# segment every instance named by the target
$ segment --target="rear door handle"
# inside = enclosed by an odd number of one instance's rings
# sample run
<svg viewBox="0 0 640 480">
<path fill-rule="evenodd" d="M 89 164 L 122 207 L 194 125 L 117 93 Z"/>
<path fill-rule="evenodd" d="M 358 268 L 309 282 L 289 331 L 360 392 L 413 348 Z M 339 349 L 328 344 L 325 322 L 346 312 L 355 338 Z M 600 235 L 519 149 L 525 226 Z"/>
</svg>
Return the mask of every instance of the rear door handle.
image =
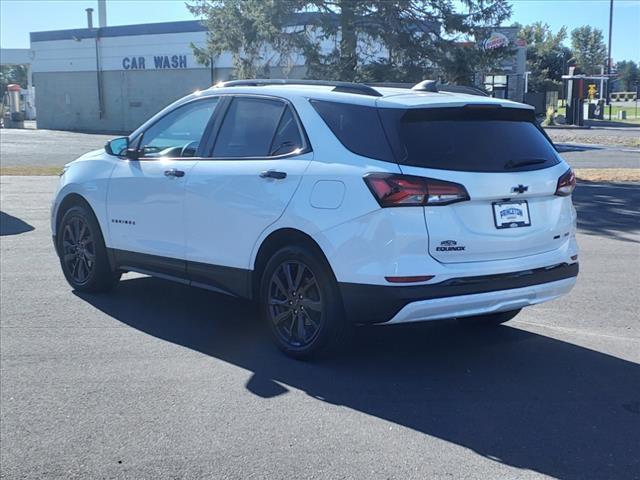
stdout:
<svg viewBox="0 0 640 480">
<path fill-rule="evenodd" d="M 287 173 L 273 170 L 267 170 L 269 171 L 264 171 L 260 173 L 260 177 L 262 178 L 266 178 L 283 179 L 287 177 Z"/>
<path fill-rule="evenodd" d="M 167 177 L 184 177 L 185 173 L 186 172 L 179 170 L 175 169 L 165 170 L 164 175 Z"/>
</svg>

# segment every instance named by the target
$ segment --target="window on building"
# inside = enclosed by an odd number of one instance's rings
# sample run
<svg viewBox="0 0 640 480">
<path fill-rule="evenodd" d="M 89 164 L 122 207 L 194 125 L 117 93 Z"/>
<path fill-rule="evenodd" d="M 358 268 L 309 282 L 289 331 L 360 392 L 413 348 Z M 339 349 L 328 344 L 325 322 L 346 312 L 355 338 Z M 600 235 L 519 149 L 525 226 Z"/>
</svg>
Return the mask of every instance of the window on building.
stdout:
<svg viewBox="0 0 640 480">
<path fill-rule="evenodd" d="M 498 98 L 508 98 L 508 79 L 507 75 L 486 75 L 484 79 L 484 87 L 487 92 L 493 97 Z"/>
</svg>

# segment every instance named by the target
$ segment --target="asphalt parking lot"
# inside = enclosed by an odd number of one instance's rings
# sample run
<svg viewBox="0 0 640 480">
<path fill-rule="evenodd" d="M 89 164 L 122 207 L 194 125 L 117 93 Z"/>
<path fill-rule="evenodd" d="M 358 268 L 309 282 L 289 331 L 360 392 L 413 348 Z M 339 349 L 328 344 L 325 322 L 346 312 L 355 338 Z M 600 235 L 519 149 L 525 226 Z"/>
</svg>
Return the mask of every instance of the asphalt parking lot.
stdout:
<svg viewBox="0 0 640 480">
<path fill-rule="evenodd" d="M 640 477 L 640 185 L 581 183 L 574 196 L 579 215 L 581 273 L 577 287 L 567 298 L 527 309 L 513 321 L 492 330 L 464 328 L 450 322 L 360 329 L 348 354 L 319 363 L 300 363 L 284 357 L 266 340 L 251 304 L 204 291 L 129 273 L 111 295 L 85 295 L 72 292 L 64 280 L 51 245 L 48 217 L 56 177 L 1 177 L 0 296 L 0 474 L 1 478 L 443 478 L 496 479 L 508 478 L 627 479 Z"/>
</svg>

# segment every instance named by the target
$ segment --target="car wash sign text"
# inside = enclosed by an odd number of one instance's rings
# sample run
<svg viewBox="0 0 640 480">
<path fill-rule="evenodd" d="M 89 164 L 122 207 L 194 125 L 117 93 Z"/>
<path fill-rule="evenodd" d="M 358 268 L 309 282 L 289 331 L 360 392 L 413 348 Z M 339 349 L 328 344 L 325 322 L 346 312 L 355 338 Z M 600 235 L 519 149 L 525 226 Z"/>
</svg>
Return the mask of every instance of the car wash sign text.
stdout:
<svg viewBox="0 0 640 480">
<path fill-rule="evenodd" d="M 184 69 L 188 68 L 187 55 L 155 55 L 151 56 L 129 56 L 122 59 L 121 65 L 124 70 L 143 70 L 154 69 L 158 70 L 169 69 Z"/>
</svg>

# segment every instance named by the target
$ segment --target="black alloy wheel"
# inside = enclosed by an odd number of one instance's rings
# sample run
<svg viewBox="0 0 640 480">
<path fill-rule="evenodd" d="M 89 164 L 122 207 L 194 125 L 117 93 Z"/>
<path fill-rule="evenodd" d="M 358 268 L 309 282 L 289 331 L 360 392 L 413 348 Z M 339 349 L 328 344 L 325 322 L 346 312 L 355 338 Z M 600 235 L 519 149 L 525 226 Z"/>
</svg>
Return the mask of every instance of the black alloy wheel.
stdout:
<svg viewBox="0 0 640 480">
<path fill-rule="evenodd" d="M 112 269 L 108 257 L 106 248 L 99 224 L 90 207 L 83 205 L 75 205 L 60 214 L 62 218 L 58 227 L 56 240 L 58 253 L 63 272 L 67 281 L 75 290 L 91 293 L 110 291 L 117 283 L 122 272 Z"/>
<path fill-rule="evenodd" d="M 321 327 L 323 307 L 322 296 L 316 277 L 309 267 L 300 261 L 286 261 L 281 263 L 272 275 L 269 287 L 268 310 L 273 329 L 282 341 L 294 348 L 306 347 L 317 337 Z"/>
<path fill-rule="evenodd" d="M 85 285 L 88 281 L 95 267 L 96 252 L 95 247 L 95 241 L 88 225 L 84 218 L 78 215 L 70 218 L 64 226 L 62 233 L 62 259 L 69 275 L 75 284 L 80 285 Z"/>
<path fill-rule="evenodd" d="M 288 355 L 297 359 L 312 359 L 333 352 L 346 345 L 351 337 L 353 324 L 345 317 L 342 299 L 335 277 L 328 263 L 316 249 L 302 245 L 285 246 L 274 253 L 267 262 L 262 272 L 259 292 L 260 310 L 277 346 Z"/>
</svg>

